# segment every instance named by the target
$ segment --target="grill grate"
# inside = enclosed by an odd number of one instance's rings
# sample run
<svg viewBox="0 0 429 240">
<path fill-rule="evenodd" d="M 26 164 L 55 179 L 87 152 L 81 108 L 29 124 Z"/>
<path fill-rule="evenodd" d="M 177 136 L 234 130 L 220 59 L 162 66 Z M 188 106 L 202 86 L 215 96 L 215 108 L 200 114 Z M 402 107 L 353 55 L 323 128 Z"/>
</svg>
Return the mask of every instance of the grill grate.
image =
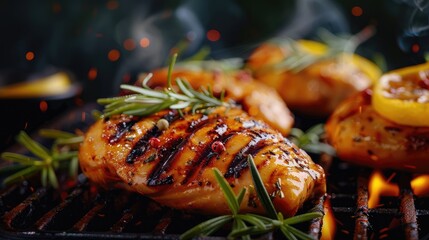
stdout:
<svg viewBox="0 0 429 240">
<path fill-rule="evenodd" d="M 62 178 L 65 188 L 62 192 L 42 187 L 35 181 L 24 182 L 0 190 L 0 209 L 1 223 L 0 236 L 8 238 L 55 239 L 100 239 L 177 239 L 178 235 L 207 218 L 203 216 L 187 214 L 160 206 L 147 198 L 133 193 L 129 193 L 122 190 L 106 191 L 95 188 L 82 174 L 78 179 L 78 184 L 70 184 Z M 358 168 L 325 155 L 312 157 L 319 160 L 319 164 L 327 171 L 328 187 L 328 195 L 336 221 L 336 239 L 402 239 L 413 240 L 423 236 L 423 239 L 429 239 L 429 198 L 414 196 L 410 186 L 411 174 L 399 173 L 394 177 L 400 188 L 400 197 L 382 197 L 381 206 L 373 209 L 368 208 L 369 191 L 368 186 L 371 170 L 366 168 Z M 46 127 L 69 130 L 84 129 L 90 122 L 89 114 L 97 106 L 87 105 L 66 114 Z M 322 219 L 316 219 L 301 228 L 308 229 L 308 233 L 317 239 L 321 238 Z M 322 212 L 325 206 L 325 198 L 319 198 L 304 209 L 312 208 Z M 277 239 L 276 234 L 267 234 L 263 239 Z M 14 146 L 9 150 L 22 153 L 22 148 Z M 223 237 L 208 237 L 205 239 L 223 239 Z M 33 136 L 39 141 L 44 140 Z"/>
</svg>

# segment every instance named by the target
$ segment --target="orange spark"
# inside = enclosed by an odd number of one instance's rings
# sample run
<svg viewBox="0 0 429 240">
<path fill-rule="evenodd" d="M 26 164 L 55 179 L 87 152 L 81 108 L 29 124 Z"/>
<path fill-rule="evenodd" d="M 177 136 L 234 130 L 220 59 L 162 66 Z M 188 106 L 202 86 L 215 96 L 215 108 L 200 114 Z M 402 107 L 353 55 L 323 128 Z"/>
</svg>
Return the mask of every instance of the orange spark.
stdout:
<svg viewBox="0 0 429 240">
<path fill-rule="evenodd" d="M 140 46 L 143 48 L 147 48 L 150 44 L 150 40 L 146 37 L 145 37 L 141 39 L 140 42 Z"/>
<path fill-rule="evenodd" d="M 97 76 L 98 72 L 97 68 L 92 67 L 92 68 L 89 69 L 88 74 L 88 79 L 91 80 L 95 80 Z"/>
<path fill-rule="evenodd" d="M 126 50 L 130 51 L 134 49 L 135 49 L 136 45 L 134 40 L 132 39 L 126 39 L 125 41 L 124 39 L 123 46 Z"/>
<path fill-rule="evenodd" d="M 420 45 L 416 43 L 412 45 L 411 49 L 413 53 L 415 53 L 419 52 L 420 48 Z"/>
<path fill-rule="evenodd" d="M 206 35 L 208 40 L 212 41 L 215 42 L 213 41 L 218 41 L 220 38 L 220 32 L 214 29 L 212 29 L 208 31 Z"/>
<path fill-rule="evenodd" d="M 39 107 L 42 112 L 46 112 L 48 108 L 48 105 L 46 101 L 42 100 L 39 105 Z"/>
<path fill-rule="evenodd" d="M 358 17 L 362 15 L 363 13 L 363 9 L 361 7 L 357 6 L 353 7 L 351 11 L 352 15 Z"/>
<path fill-rule="evenodd" d="M 30 51 L 28 51 L 25 56 L 26 60 L 30 61 L 34 60 L 35 56 L 34 52 Z"/>
<path fill-rule="evenodd" d="M 120 57 L 120 52 L 118 50 L 114 49 L 112 50 L 110 50 L 108 54 L 108 59 L 113 62 L 118 60 Z"/>
</svg>

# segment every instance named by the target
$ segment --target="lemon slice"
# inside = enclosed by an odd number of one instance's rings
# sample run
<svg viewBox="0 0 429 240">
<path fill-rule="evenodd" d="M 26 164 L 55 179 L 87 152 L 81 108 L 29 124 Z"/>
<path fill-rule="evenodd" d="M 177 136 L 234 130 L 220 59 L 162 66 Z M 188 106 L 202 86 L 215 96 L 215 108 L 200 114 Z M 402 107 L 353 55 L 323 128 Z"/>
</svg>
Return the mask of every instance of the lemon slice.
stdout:
<svg viewBox="0 0 429 240">
<path fill-rule="evenodd" d="M 372 97 L 372 103 L 375 110 L 384 117 L 398 124 L 413 126 L 424 126 L 429 127 L 429 61 L 428 63 L 417 65 L 396 70 L 387 73 L 382 76 L 379 81 L 375 84 Z"/>
<path fill-rule="evenodd" d="M 19 83 L 14 84 L 5 86 L 0 88 L 0 98 L 27 98 L 49 96 L 60 95 L 65 93 L 69 90 L 71 85 L 71 81 L 68 75 L 64 72 L 59 72 L 52 75 L 37 80 Z"/>
</svg>

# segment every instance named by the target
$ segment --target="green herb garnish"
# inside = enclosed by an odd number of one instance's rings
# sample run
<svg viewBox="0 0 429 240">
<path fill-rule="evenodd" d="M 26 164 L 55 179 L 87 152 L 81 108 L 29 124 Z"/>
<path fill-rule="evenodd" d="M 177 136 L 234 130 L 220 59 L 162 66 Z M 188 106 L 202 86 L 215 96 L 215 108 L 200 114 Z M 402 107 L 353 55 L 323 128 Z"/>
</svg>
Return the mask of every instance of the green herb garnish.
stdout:
<svg viewBox="0 0 429 240">
<path fill-rule="evenodd" d="M 274 39 L 273 42 L 278 44 L 288 50 L 287 57 L 282 61 L 269 67 L 272 68 L 291 71 L 296 73 L 301 71 L 313 64 L 324 60 L 336 58 L 343 53 L 354 53 L 359 45 L 373 35 L 374 30 L 373 27 L 367 27 L 360 32 L 354 35 L 335 35 L 325 29 L 321 29 L 318 34 L 321 42 L 327 45 L 327 50 L 325 54 L 317 55 L 311 54 L 304 50 L 292 39 Z"/>
<path fill-rule="evenodd" d="M 168 87 L 162 91 L 157 91 L 150 88 L 147 84 L 153 74 L 149 73 L 143 81 L 142 87 L 139 87 L 125 84 L 121 85 L 121 89 L 128 90 L 135 93 L 125 96 L 99 99 L 98 103 L 105 106 L 103 117 L 107 117 L 113 115 L 122 113 L 130 115 L 147 116 L 165 109 L 177 109 L 181 115 L 183 109 L 189 108 L 194 113 L 201 110 L 209 110 L 212 108 L 220 106 L 232 107 L 233 103 L 224 102 L 223 95 L 222 93 L 220 99 L 216 98 L 210 88 L 206 89 L 202 87 L 201 92 L 194 90 L 188 82 L 182 79 L 178 78 L 175 81 L 181 93 L 177 92 L 172 86 L 171 81 L 171 76 L 172 70 L 178 54 L 175 54 L 169 66 L 168 73 Z"/>
<path fill-rule="evenodd" d="M 214 173 L 217 181 L 227 201 L 232 214 L 215 217 L 197 225 L 181 235 L 179 239 L 190 239 L 201 236 L 207 236 L 216 232 L 227 224 L 232 222 L 232 229 L 227 238 L 235 238 L 250 239 L 251 236 L 264 234 L 278 230 L 280 230 L 287 239 L 313 239 L 311 236 L 292 226 L 291 225 L 308 221 L 312 219 L 322 217 L 324 213 L 318 212 L 311 212 L 284 219 L 280 212 L 277 213 L 267 192 L 251 155 L 248 155 L 248 161 L 253 181 L 255 185 L 258 196 L 262 205 L 266 211 L 267 216 L 263 216 L 249 213 L 243 214 L 238 213 L 240 206 L 247 189 L 242 189 L 236 197 L 229 184 L 218 169 L 214 169 Z"/>
<path fill-rule="evenodd" d="M 7 173 L 14 172 L 10 175 L 3 180 L 3 184 L 6 185 L 22 181 L 39 173 L 41 176 L 41 182 L 44 187 L 49 185 L 55 188 L 59 188 L 57 177 L 55 171 L 61 168 L 68 168 L 70 176 L 77 176 L 78 169 L 77 146 L 79 143 L 83 141 L 83 137 L 63 131 L 47 129 L 42 129 L 39 133 L 42 137 L 55 139 L 54 140 L 52 147 L 48 149 L 39 143 L 30 138 L 23 130 L 16 137 L 17 142 L 24 146 L 34 156 L 30 156 L 9 152 L 5 152 L 0 155 L 2 159 L 13 162 L 14 164 L 0 170 L 0 175 Z"/>
<path fill-rule="evenodd" d="M 300 148 L 308 152 L 317 154 L 324 153 L 332 156 L 336 156 L 335 150 L 332 146 L 328 144 L 323 142 L 324 135 L 325 133 L 324 124 L 317 124 L 310 128 L 305 132 L 300 129 L 296 128 L 292 128 L 290 134 L 289 139 Z"/>
</svg>

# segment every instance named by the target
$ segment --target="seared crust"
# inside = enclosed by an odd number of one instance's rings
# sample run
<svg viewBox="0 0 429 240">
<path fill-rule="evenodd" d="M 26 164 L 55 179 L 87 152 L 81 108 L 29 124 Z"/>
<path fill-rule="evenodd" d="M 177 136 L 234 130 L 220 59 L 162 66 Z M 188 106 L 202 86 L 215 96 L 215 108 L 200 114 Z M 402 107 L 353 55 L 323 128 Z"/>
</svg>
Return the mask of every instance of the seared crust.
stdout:
<svg viewBox="0 0 429 240">
<path fill-rule="evenodd" d="M 415 172 L 429 172 L 429 164 L 428 160 L 429 146 L 429 127 L 416 127 L 401 125 L 395 123 L 384 118 L 375 111 L 371 105 L 371 93 L 368 89 L 350 98 L 340 105 L 330 118 L 326 125 L 328 141 L 333 145 L 341 159 L 360 165 L 364 165 L 382 169 L 397 169 Z"/>
<path fill-rule="evenodd" d="M 287 140 L 278 132 L 270 128 L 265 124 L 250 117 L 243 110 L 218 108 L 208 115 L 197 114 L 181 117 L 175 111 L 164 111 L 145 118 L 118 115 L 106 120 L 99 120 L 87 131 L 85 139 L 80 148 L 79 157 L 83 172 L 93 181 L 107 188 L 120 185 L 149 197 L 164 205 L 179 209 L 209 214 L 228 214 L 229 210 L 211 169 L 218 168 L 230 183 L 237 194 L 242 188 L 248 189 L 241 208 L 243 212 L 265 213 L 257 200 L 247 162 L 247 155 L 252 155 L 269 193 L 275 195 L 273 200 L 276 208 L 286 216 L 293 216 L 304 202 L 314 197 L 319 197 L 325 193 L 325 176 L 322 168 L 313 162 L 310 157 Z M 169 128 L 162 131 L 156 127 L 156 122 L 162 118 L 170 122 Z M 212 145 L 217 140 L 225 146 L 226 150 L 219 153 L 213 151 Z M 157 137 L 160 141 L 159 148 L 150 144 L 150 137 Z M 285 197 L 281 199 L 279 190 L 283 192 Z M 277 182 L 281 184 L 280 190 L 275 186 Z"/>
</svg>

